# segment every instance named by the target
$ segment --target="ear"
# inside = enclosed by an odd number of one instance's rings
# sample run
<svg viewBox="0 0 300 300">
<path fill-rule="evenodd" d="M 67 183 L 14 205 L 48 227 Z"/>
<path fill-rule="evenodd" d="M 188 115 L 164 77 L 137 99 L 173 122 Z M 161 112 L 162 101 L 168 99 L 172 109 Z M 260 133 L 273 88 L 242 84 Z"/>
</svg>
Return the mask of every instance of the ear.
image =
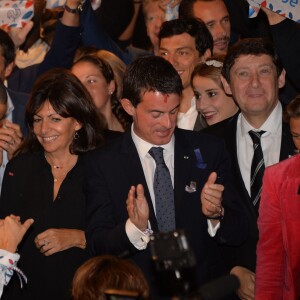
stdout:
<svg viewBox="0 0 300 300">
<path fill-rule="evenodd" d="M 110 80 L 112 81 L 110 82 L 108 87 L 109 95 L 111 95 L 115 92 L 116 88 L 116 85 L 114 80 Z"/>
<path fill-rule="evenodd" d="M 284 68 L 278 78 L 278 87 L 281 88 L 285 85 L 285 78 L 286 72 Z"/>
<path fill-rule="evenodd" d="M 6 78 L 10 76 L 8 75 L 10 75 L 12 71 L 14 66 L 14 62 L 11 63 L 5 68 L 4 73 L 4 77 Z"/>
<path fill-rule="evenodd" d="M 225 78 L 224 78 L 222 74 L 220 78 L 225 92 L 225 93 L 229 95 L 232 95 L 232 92 L 229 84 Z"/>
<path fill-rule="evenodd" d="M 135 107 L 134 107 L 129 99 L 123 98 L 122 100 L 121 98 L 121 103 L 123 108 L 127 113 L 128 114 L 131 116 L 133 116 L 135 113 Z"/>
<path fill-rule="evenodd" d="M 208 58 L 212 56 L 212 53 L 210 49 L 207 49 L 202 57 L 204 61 L 208 59 Z"/>
<path fill-rule="evenodd" d="M 75 127 L 75 131 L 77 131 L 81 129 L 82 128 L 82 124 L 77 121 L 76 120 Z"/>
</svg>

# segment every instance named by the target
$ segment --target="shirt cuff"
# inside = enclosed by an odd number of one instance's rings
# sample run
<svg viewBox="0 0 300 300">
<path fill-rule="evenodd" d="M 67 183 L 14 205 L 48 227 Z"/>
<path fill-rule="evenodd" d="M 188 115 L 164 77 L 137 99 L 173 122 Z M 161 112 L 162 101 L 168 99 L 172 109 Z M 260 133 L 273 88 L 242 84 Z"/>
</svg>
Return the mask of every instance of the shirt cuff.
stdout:
<svg viewBox="0 0 300 300">
<path fill-rule="evenodd" d="M 139 250 L 145 250 L 150 240 L 150 236 L 148 232 L 143 232 L 136 227 L 131 221 L 129 218 L 126 222 L 125 226 L 125 230 L 128 237 L 133 246 Z"/>
<path fill-rule="evenodd" d="M 213 226 L 211 220 L 207 220 L 208 226 L 208 232 L 211 237 L 214 237 L 215 236 L 217 232 L 220 227 L 220 222 L 217 222 L 219 223 L 215 226 Z"/>
</svg>

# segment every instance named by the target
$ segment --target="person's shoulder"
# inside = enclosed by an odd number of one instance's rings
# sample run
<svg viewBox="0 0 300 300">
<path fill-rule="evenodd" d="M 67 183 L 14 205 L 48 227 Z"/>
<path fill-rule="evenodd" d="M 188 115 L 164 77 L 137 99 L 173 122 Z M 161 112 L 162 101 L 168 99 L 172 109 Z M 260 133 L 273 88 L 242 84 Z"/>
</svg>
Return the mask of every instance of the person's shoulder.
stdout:
<svg viewBox="0 0 300 300">
<path fill-rule="evenodd" d="M 293 156 L 278 163 L 268 167 L 266 170 L 266 173 L 271 176 L 276 175 L 275 177 L 278 178 L 286 178 L 294 176 L 300 176 L 300 154 Z"/>
<path fill-rule="evenodd" d="M 7 167 L 14 168 L 19 167 L 17 168 L 21 168 L 25 170 L 29 168 L 30 169 L 32 169 L 34 165 L 40 165 L 41 158 L 43 155 L 43 153 L 39 151 L 35 152 L 31 151 L 26 151 L 28 152 L 20 153 L 19 153 L 15 156 L 8 162 Z"/>
<path fill-rule="evenodd" d="M 208 147 L 211 146 L 217 146 L 217 147 L 224 143 L 223 140 L 216 136 L 208 134 L 202 131 L 194 131 L 181 129 L 177 128 L 175 132 L 175 140 L 179 140 L 180 143 L 186 147 L 190 146 L 194 147 L 203 145 Z"/>
<path fill-rule="evenodd" d="M 233 130 L 237 126 L 234 124 L 236 124 L 239 112 L 233 116 L 215 124 L 207 127 L 201 130 L 200 132 L 212 135 L 215 135 L 223 138 L 228 132 Z"/>
</svg>

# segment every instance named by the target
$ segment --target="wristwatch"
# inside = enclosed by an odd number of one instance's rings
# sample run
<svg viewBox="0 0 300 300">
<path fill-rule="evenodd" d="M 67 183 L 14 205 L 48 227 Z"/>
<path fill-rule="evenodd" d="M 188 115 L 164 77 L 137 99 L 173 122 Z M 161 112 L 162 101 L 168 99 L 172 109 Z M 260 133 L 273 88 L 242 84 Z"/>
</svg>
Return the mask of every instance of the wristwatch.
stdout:
<svg viewBox="0 0 300 300">
<path fill-rule="evenodd" d="M 77 7 L 78 8 L 73 9 L 71 8 L 66 4 L 65 3 L 64 9 L 68 12 L 74 14 L 79 14 L 83 9 L 83 4 L 84 3 L 80 2 Z"/>
</svg>

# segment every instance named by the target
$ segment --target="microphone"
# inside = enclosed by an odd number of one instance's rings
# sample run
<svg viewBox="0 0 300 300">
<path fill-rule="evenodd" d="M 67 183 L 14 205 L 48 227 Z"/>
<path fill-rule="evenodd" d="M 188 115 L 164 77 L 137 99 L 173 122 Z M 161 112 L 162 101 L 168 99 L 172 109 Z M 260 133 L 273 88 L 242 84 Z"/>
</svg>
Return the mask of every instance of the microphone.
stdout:
<svg viewBox="0 0 300 300">
<path fill-rule="evenodd" d="M 226 275 L 207 283 L 201 287 L 199 289 L 192 297 L 191 299 L 212 300 L 221 300 L 228 296 L 229 296 L 233 293 L 239 288 L 240 284 L 239 280 L 236 276 L 232 275 Z"/>
</svg>

